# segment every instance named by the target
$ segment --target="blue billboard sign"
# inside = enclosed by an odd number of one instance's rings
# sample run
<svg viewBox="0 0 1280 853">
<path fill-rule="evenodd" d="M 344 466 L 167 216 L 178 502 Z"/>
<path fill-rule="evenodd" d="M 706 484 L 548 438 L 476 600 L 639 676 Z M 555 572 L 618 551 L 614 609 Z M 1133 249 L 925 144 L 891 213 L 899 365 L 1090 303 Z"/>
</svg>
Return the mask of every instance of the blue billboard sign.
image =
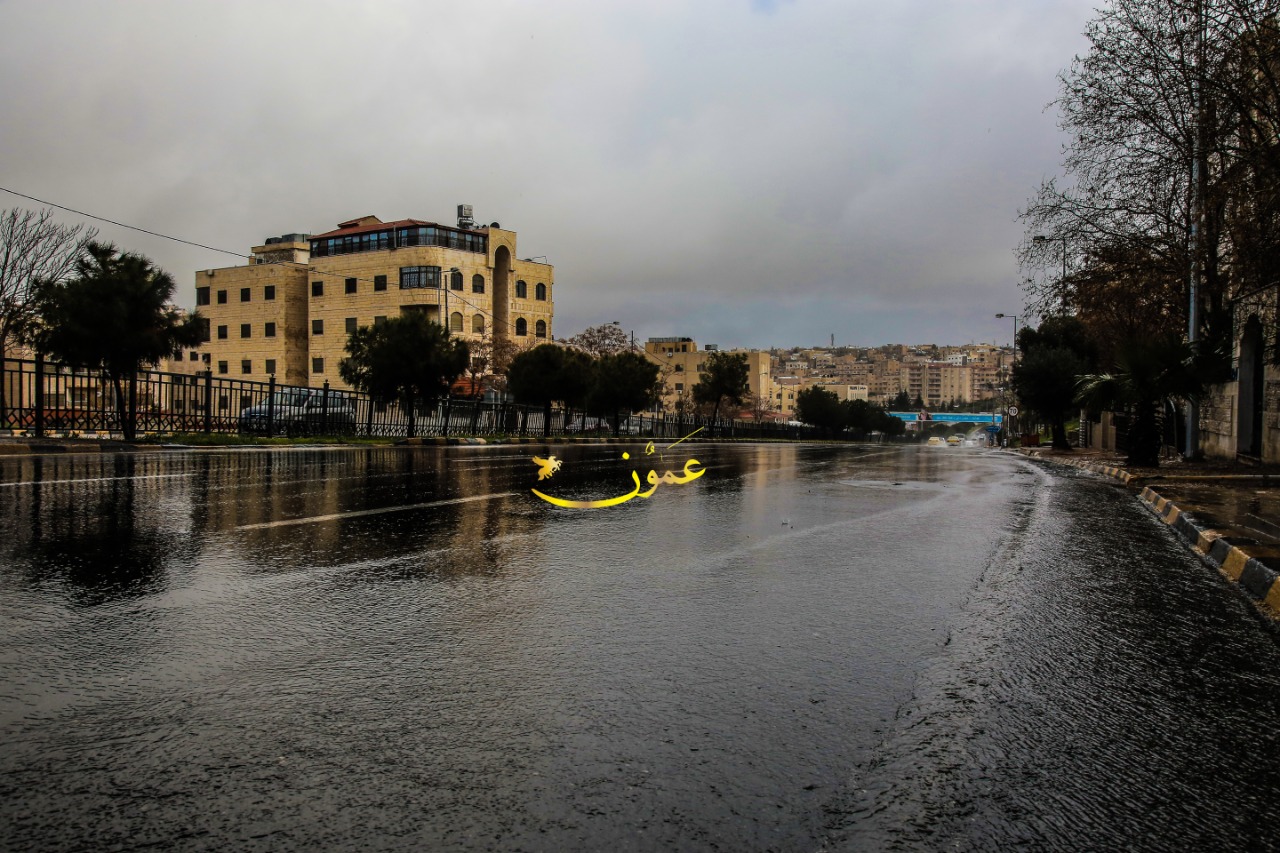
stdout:
<svg viewBox="0 0 1280 853">
<path fill-rule="evenodd" d="M 937 413 L 926 413 L 926 422 L 948 423 L 1003 424 L 1003 415 L 998 413 L 953 413 L 939 412 Z M 889 414 L 907 423 L 914 423 L 921 420 L 919 412 L 889 412 Z"/>
</svg>

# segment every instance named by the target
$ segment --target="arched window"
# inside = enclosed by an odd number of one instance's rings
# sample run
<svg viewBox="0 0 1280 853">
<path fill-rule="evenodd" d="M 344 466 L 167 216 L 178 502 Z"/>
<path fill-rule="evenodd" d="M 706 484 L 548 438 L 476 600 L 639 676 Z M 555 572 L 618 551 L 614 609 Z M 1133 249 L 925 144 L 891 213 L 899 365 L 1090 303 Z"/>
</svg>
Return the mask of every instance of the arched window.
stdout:
<svg viewBox="0 0 1280 853">
<path fill-rule="evenodd" d="M 456 269 L 451 272 L 450 281 L 450 290 L 462 291 L 464 286 L 463 274 Z"/>
<path fill-rule="evenodd" d="M 483 275 L 477 274 L 472 277 L 472 292 L 478 294 L 483 294 L 485 291 L 485 280 Z"/>
<path fill-rule="evenodd" d="M 463 330 L 463 315 L 459 312 L 453 312 L 450 316 L 449 328 L 451 332 L 456 332 L 461 333 Z"/>
<path fill-rule="evenodd" d="M 527 325 L 527 320 L 522 317 L 516 319 L 515 326 L 515 334 L 518 336 L 527 336 L 528 332 Z"/>
<path fill-rule="evenodd" d="M 547 325 L 546 321 L 541 319 L 536 321 L 535 328 L 535 337 L 540 338 L 547 338 Z"/>
<path fill-rule="evenodd" d="M 527 299 L 528 297 L 528 292 L 527 283 L 523 280 L 518 280 L 516 283 L 516 292 L 515 294 L 516 298 Z"/>
<path fill-rule="evenodd" d="M 475 314 L 472 318 L 472 332 L 478 334 L 483 334 L 485 330 L 485 324 L 483 316 L 480 314 Z"/>
<path fill-rule="evenodd" d="M 535 299 L 541 301 L 547 301 L 547 287 L 545 283 L 540 282 L 536 284 L 535 291 Z"/>
</svg>

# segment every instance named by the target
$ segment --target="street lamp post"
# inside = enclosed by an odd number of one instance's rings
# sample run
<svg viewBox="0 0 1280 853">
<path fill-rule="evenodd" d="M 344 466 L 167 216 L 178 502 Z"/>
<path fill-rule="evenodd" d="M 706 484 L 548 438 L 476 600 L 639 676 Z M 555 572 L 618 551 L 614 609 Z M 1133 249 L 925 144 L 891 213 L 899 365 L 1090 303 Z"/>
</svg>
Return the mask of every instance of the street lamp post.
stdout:
<svg viewBox="0 0 1280 853">
<path fill-rule="evenodd" d="M 1008 317 L 1013 320 L 1014 336 L 1013 340 L 1014 348 L 1014 360 L 1016 363 L 1019 350 L 1017 338 L 1017 328 L 1019 316 L 1010 314 L 1001 313 L 997 313 L 994 318 L 1001 319 Z M 1009 409 L 1014 407 L 1006 405 L 1005 415 L 1007 428 L 1006 433 L 1012 433 L 1012 424 L 1017 416 L 1010 414 Z M 1008 386 L 1006 382 L 1003 391 L 1002 396 L 1006 395 Z"/>
<path fill-rule="evenodd" d="M 1065 236 L 1058 238 L 1062 243 L 1062 280 L 1064 283 L 1067 276 L 1067 238 Z M 1046 244 L 1051 238 L 1044 235 L 1037 235 L 1032 238 L 1034 244 Z"/>
</svg>

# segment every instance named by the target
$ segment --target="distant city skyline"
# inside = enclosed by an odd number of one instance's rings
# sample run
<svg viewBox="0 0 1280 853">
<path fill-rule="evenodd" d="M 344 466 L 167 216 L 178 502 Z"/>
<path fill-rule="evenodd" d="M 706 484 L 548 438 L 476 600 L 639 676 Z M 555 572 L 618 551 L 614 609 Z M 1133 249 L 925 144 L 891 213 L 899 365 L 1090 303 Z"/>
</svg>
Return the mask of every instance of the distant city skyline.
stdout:
<svg viewBox="0 0 1280 853">
<path fill-rule="evenodd" d="M 904 340 L 1009 341 L 1013 332 L 994 313 L 1024 313 L 1013 249 L 1022 234 L 1016 213 L 1042 178 L 1056 173 L 1062 139 L 1049 103 L 1057 94 L 1056 74 L 1088 46 L 1080 34 L 1093 11 L 1089 0 L 869 3 L 732 2 L 580 3 L 388 6 L 394 14 L 353 16 L 346 5 L 295 6 L 238 2 L 166 4 L 14 1 L 0 5 L 0 68 L 12 84 L 0 92 L 0 186 L 160 233 L 234 251 L 279 233 L 329 231 L 334 223 L 367 214 L 450 223 L 456 204 L 473 204 L 478 220 L 518 230 L 528 256 L 546 256 L 558 274 L 557 334 L 617 319 L 640 337 L 688 333 L 722 345 L 764 348 L 836 342 L 870 346 Z M 99 223 L 102 238 L 147 255 L 172 274 L 191 306 L 194 271 L 228 264 L 228 256 Z M 0 193 L 0 206 L 35 206 Z"/>
</svg>

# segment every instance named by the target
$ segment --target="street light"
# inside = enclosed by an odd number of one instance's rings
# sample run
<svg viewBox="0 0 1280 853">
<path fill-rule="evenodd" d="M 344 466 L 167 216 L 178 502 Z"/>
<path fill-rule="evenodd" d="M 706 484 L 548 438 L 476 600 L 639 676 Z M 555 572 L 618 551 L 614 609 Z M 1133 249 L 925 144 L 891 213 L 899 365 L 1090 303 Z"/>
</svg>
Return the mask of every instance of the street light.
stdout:
<svg viewBox="0 0 1280 853">
<path fill-rule="evenodd" d="M 1008 317 L 1012 318 L 1014 323 L 1013 328 L 1014 333 L 1013 338 L 1013 343 L 1015 351 L 1015 361 L 1018 352 L 1017 333 L 1017 327 L 1019 316 L 1011 314 L 1007 315 L 1004 313 L 997 313 L 993 316 L 998 319 L 1002 319 Z"/>
<path fill-rule="evenodd" d="M 1016 363 L 1018 354 L 1017 327 L 1019 316 L 1010 314 L 1001 313 L 997 313 L 994 318 L 1001 319 L 1008 317 L 1012 319 L 1014 324 L 1014 360 Z M 1011 415 L 1008 410 L 1013 406 L 1006 406 L 1005 416 L 1011 423 L 1006 425 L 1006 435 L 1012 433 L 1012 421 L 1016 420 L 1016 415 Z M 1007 395 L 1008 387 L 1002 374 L 1002 398 L 1007 399 Z"/>
<path fill-rule="evenodd" d="M 461 275 L 461 271 L 456 267 L 451 267 L 447 273 L 447 280 L 441 282 L 441 289 L 443 292 L 443 307 L 441 317 L 441 324 L 447 331 L 452 332 L 448 311 L 448 297 L 453 275 L 457 274 Z"/>
<path fill-rule="evenodd" d="M 1064 236 L 1056 239 L 1060 239 L 1062 243 L 1062 280 L 1064 283 L 1067 276 L 1067 238 Z M 1046 244 L 1051 238 L 1044 235 L 1037 235 L 1032 238 L 1033 243 L 1038 244 Z"/>
</svg>

